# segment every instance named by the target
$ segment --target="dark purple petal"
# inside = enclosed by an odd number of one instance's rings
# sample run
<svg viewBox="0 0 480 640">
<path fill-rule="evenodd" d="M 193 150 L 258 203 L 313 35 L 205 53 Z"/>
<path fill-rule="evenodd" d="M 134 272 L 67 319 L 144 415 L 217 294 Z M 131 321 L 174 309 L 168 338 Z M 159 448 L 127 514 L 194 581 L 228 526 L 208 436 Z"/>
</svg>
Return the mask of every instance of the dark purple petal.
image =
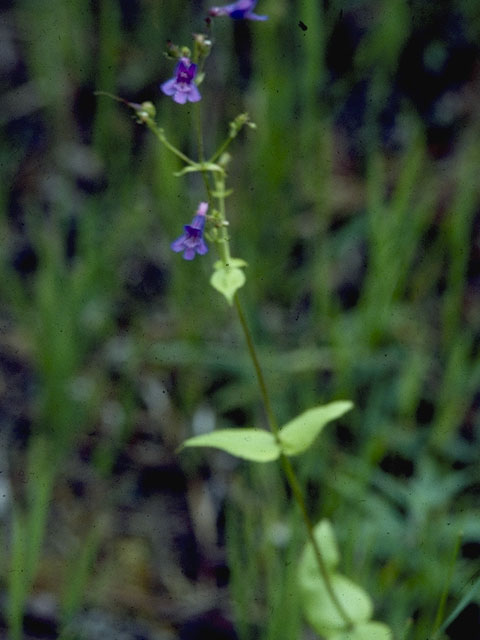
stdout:
<svg viewBox="0 0 480 640">
<path fill-rule="evenodd" d="M 200 242 L 202 238 L 201 237 L 201 232 L 197 230 L 193 230 L 193 233 L 191 229 L 191 227 L 187 233 L 184 243 L 185 247 L 195 248 Z"/>
<path fill-rule="evenodd" d="M 184 59 L 182 59 L 177 65 L 175 73 L 176 73 L 177 79 L 183 74 L 188 76 L 188 69 L 187 64 L 189 63 L 186 64 Z"/>
<path fill-rule="evenodd" d="M 190 82 L 193 81 L 197 71 L 197 66 L 195 63 L 191 63 L 187 70 L 187 75 Z"/>
</svg>

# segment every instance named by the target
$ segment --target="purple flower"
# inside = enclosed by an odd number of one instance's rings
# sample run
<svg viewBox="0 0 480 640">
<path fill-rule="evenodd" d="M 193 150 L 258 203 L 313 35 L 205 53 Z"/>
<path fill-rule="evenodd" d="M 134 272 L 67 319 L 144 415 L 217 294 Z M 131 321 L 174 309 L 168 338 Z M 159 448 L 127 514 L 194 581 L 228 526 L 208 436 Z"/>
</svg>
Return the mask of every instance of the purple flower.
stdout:
<svg viewBox="0 0 480 640">
<path fill-rule="evenodd" d="M 182 57 L 176 67 L 175 72 L 175 77 L 165 82 L 161 85 L 161 89 L 167 96 L 173 96 L 173 100 L 179 104 L 184 104 L 188 101 L 192 102 L 196 102 L 200 100 L 201 96 L 196 85 L 195 86 L 194 80 L 197 70 L 197 65 L 193 63 L 186 57 Z"/>
<path fill-rule="evenodd" d="M 193 219 L 190 225 L 184 225 L 185 232 L 176 240 L 171 245 L 171 249 L 176 252 L 184 251 L 183 258 L 187 260 L 192 260 L 196 253 L 203 255 L 208 252 L 208 248 L 203 238 L 203 232 L 206 220 L 206 214 L 209 206 L 207 202 L 201 202 Z"/>
<path fill-rule="evenodd" d="M 253 12 L 258 0 L 238 0 L 231 4 L 220 7 L 212 7 L 209 11 L 209 15 L 213 17 L 229 15 L 228 16 L 234 19 L 247 19 L 261 21 L 267 20 L 269 16 L 261 16 L 254 13 Z"/>
</svg>

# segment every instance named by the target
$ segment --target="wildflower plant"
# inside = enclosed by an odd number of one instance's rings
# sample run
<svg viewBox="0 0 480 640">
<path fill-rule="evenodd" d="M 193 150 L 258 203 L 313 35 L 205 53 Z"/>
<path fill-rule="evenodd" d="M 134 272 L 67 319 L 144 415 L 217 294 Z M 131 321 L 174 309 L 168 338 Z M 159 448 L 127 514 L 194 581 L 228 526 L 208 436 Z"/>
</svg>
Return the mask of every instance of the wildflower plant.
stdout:
<svg viewBox="0 0 480 640">
<path fill-rule="evenodd" d="M 205 200 L 199 203 L 191 223 L 184 225 L 184 232 L 171 243 L 171 249 L 188 261 L 203 259 L 209 251 L 209 245 L 217 251 L 218 259 L 213 262 L 210 283 L 234 309 L 245 337 L 245 343 L 254 368 L 268 423 L 268 428 L 234 428 L 217 430 L 187 439 L 180 448 L 214 447 L 242 459 L 257 463 L 276 461 L 280 464 L 305 523 L 307 539 L 299 564 L 298 581 L 305 618 L 319 635 L 330 640 L 391 640 L 392 634 L 387 625 L 372 620 L 373 604 L 368 594 L 357 584 L 339 572 L 340 556 L 332 525 L 325 518 L 315 525 L 311 520 L 291 458 L 298 456 L 314 446 L 325 426 L 350 411 L 354 406 L 349 400 L 339 400 L 305 410 L 282 426 L 278 424 L 255 345 L 247 323 L 238 291 L 246 282 L 245 270 L 248 263 L 232 254 L 230 226 L 227 216 L 226 199 L 232 193 L 227 187 L 227 166 L 232 159 L 227 149 L 243 128 L 256 129 L 247 113 L 241 113 L 230 123 L 227 137 L 210 157 L 205 157 L 200 114 L 202 96 L 197 86 L 204 81 L 204 66 L 212 46 L 211 33 L 194 35 L 193 50 L 169 43 L 167 57 L 177 60 L 173 77 L 160 84 L 160 90 L 181 108 L 188 102 L 194 103 L 199 158 L 194 160 L 173 145 L 155 119 L 156 112 L 152 102 L 136 104 L 117 97 L 134 111 L 138 122 L 147 126 L 162 144 L 185 164 L 175 175 L 181 177 L 191 173 L 200 173 L 205 187 Z M 223 16 L 236 20 L 264 21 L 269 17 L 255 14 L 256 0 L 239 0 L 231 4 L 210 9 L 206 21 L 210 32 L 212 19 Z"/>
</svg>

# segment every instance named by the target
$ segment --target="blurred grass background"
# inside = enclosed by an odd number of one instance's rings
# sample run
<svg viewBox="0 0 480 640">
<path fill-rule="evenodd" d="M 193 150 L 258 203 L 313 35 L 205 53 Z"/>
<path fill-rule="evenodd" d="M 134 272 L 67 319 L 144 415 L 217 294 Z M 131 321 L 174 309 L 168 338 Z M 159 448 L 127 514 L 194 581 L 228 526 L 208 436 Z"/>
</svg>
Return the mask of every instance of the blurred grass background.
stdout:
<svg viewBox="0 0 480 640">
<path fill-rule="evenodd" d="M 0 626 L 12 639 L 125 637 L 180 638 L 310 638 L 301 622 L 294 583 L 295 565 L 304 536 L 277 470 L 270 464 L 258 470 L 214 452 L 174 453 L 185 436 L 215 426 L 264 424 L 258 391 L 235 319 L 209 284 L 210 257 L 186 263 L 168 249 L 204 195 L 199 177 L 173 178 L 179 165 L 119 104 L 92 92 L 109 91 L 134 102 L 155 101 L 158 121 L 174 144 L 194 155 L 191 113 L 160 94 L 158 84 L 173 74 L 163 52 L 167 40 L 189 45 L 192 32 L 202 31 L 207 5 L 179 0 L 102 0 L 98 2 L 13 0 L 1 6 L 1 275 L 1 523 Z M 298 463 L 313 517 L 331 517 L 340 541 L 345 571 L 372 593 L 378 617 L 392 626 L 396 639 L 425 640 L 436 624 L 440 602 L 446 603 L 443 616 L 463 601 L 459 617 L 439 637 L 477 639 L 480 633 L 479 566 L 480 245 L 479 184 L 480 15 L 477 2 L 262 0 L 257 12 L 271 16 L 267 23 L 215 21 L 215 45 L 202 89 L 207 152 L 216 148 L 233 117 L 247 109 L 259 128 L 236 141 L 230 173 L 234 194 L 228 201 L 234 251 L 249 262 L 243 297 L 281 422 L 310 406 L 338 398 L 352 398 L 357 408 Z"/>
</svg>

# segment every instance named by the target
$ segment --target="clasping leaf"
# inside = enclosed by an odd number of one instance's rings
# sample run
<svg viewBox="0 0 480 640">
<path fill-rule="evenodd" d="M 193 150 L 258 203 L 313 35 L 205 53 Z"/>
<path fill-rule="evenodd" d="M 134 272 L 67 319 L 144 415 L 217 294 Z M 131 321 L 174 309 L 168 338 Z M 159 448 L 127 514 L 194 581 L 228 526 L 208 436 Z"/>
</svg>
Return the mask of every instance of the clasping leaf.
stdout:
<svg viewBox="0 0 480 640">
<path fill-rule="evenodd" d="M 245 275 L 241 268 L 232 266 L 223 266 L 220 268 L 216 268 L 210 279 L 210 284 L 218 291 L 224 295 L 230 305 L 232 305 L 234 296 L 237 290 L 243 286 L 246 280 Z"/>
</svg>

